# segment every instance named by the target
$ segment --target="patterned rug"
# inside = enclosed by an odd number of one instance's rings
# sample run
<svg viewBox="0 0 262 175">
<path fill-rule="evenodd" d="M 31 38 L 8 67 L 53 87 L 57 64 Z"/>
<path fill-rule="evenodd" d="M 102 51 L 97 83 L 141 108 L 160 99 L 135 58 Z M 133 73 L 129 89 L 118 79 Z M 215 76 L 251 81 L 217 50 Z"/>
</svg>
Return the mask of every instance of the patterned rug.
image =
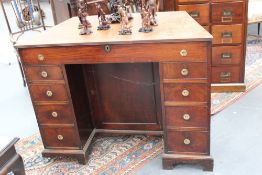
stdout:
<svg viewBox="0 0 262 175">
<path fill-rule="evenodd" d="M 20 140 L 16 145 L 17 150 L 23 158 L 25 163 L 26 173 L 29 175 L 35 175 L 39 174 L 44 175 L 69 175 L 73 174 L 84 175 L 123 175 L 132 174 L 145 164 L 163 152 L 163 142 L 161 137 L 157 137 L 140 135 L 109 137 L 96 137 L 92 145 L 91 152 L 87 165 L 79 165 L 75 159 L 72 159 L 63 157 L 51 158 L 44 158 L 40 155 L 43 148 L 42 142 L 39 134 Z M 250 41 L 247 47 L 246 70 L 246 79 L 247 91 L 239 93 L 212 93 L 212 104 L 211 111 L 213 115 L 217 113 L 236 101 L 243 96 L 262 83 L 262 41 Z"/>
</svg>

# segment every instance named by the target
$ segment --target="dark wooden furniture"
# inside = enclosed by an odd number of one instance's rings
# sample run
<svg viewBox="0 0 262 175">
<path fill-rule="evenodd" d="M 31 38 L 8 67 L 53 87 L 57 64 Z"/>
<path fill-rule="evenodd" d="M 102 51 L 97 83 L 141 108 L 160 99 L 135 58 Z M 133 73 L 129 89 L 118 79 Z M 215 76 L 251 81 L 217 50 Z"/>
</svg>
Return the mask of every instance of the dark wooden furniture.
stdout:
<svg viewBox="0 0 262 175">
<path fill-rule="evenodd" d="M 14 145 L 19 139 L 18 138 L 12 139 L 7 138 L 5 137 L 1 137 L 0 135 L 0 175 L 6 175 L 7 173 L 12 172 L 16 175 L 25 175 L 25 171 L 23 161 L 21 157 L 16 151 Z"/>
<path fill-rule="evenodd" d="M 182 10 L 186 11 L 209 32 L 213 35 L 212 52 L 212 74 L 211 78 L 212 88 L 212 92 L 218 92 L 245 91 L 244 77 L 245 67 L 246 38 L 247 26 L 247 10 L 248 0 L 181 0 L 169 1 L 164 1 L 166 5 L 167 10 Z"/>
<path fill-rule="evenodd" d="M 163 168 L 170 169 L 174 164 L 183 163 L 198 163 L 204 166 L 204 170 L 212 170 L 213 161 L 210 155 L 210 96 L 211 40 L 212 36 L 185 12 L 162 12 L 157 15 L 159 25 L 150 33 L 143 33 L 137 32 L 141 26 L 140 14 L 135 14 L 133 22 L 132 35 L 118 35 L 119 25 L 111 25 L 111 30 L 101 31 L 94 30 L 98 24 L 97 17 L 93 16 L 89 18 L 93 26 L 93 35 L 80 36 L 77 28 L 78 24 L 78 18 L 72 18 L 52 28 L 33 40 L 27 41 L 21 41 L 16 45 L 21 57 L 45 149 L 42 155 L 47 156 L 65 155 L 77 157 L 80 163 L 86 163 L 86 157 L 88 148 L 94 135 L 98 133 L 133 134 L 139 133 L 164 135 L 165 151 L 163 158 Z"/>
</svg>

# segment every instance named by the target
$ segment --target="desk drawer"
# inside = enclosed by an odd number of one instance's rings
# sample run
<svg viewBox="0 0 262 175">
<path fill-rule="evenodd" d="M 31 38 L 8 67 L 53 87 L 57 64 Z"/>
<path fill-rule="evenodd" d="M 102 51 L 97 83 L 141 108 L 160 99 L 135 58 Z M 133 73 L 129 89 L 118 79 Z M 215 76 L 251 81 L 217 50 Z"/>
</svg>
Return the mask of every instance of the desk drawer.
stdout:
<svg viewBox="0 0 262 175">
<path fill-rule="evenodd" d="M 242 43 L 243 30 L 242 29 L 242 24 L 238 24 L 236 25 L 214 25 L 212 26 L 213 44 L 237 44 Z"/>
<path fill-rule="evenodd" d="M 76 148 L 76 147 L 80 148 L 81 147 L 81 143 L 78 138 L 79 138 L 77 133 L 78 133 L 76 129 L 73 127 L 42 127 L 41 130 L 41 136 L 43 140 L 44 144 L 46 148 L 54 148 L 71 147 Z"/>
<path fill-rule="evenodd" d="M 68 95 L 64 84 L 49 84 L 47 85 L 31 84 L 30 83 L 29 88 L 31 95 L 33 101 L 68 101 Z"/>
<path fill-rule="evenodd" d="M 178 131 L 168 130 L 167 133 L 167 144 L 168 152 L 177 153 L 197 153 L 208 154 L 209 152 L 209 132 L 205 131 Z"/>
<path fill-rule="evenodd" d="M 207 2 L 210 0 L 176 0 L 178 4 L 182 3 L 180 4 L 187 3 L 200 3 Z"/>
<path fill-rule="evenodd" d="M 238 83 L 240 80 L 240 67 L 238 66 L 219 66 L 217 67 L 212 67 L 212 83 Z"/>
<path fill-rule="evenodd" d="M 119 45 L 115 44 L 109 45 L 85 46 L 65 47 L 37 48 L 33 48 L 25 49 L 20 50 L 21 61 L 25 64 L 73 64 L 77 63 L 80 64 L 111 63 L 148 62 L 173 61 L 196 62 L 207 62 L 207 42 L 194 42 L 192 43 L 179 43 L 145 44 L 133 44 Z"/>
<path fill-rule="evenodd" d="M 35 108 L 38 119 L 39 124 L 70 124 L 74 123 L 74 115 L 70 104 L 58 105 L 53 104 L 51 105 L 36 105 Z"/>
<path fill-rule="evenodd" d="M 165 85 L 164 83 L 164 91 L 165 101 L 184 101 L 205 102 L 208 100 L 209 96 L 207 92 L 208 92 L 208 85 L 204 83 L 193 83 L 195 84 L 184 83 L 174 84 L 170 83 L 166 83 Z"/>
<path fill-rule="evenodd" d="M 207 63 L 190 63 L 176 62 L 178 63 L 172 62 L 168 62 L 166 63 L 162 63 L 163 73 L 163 78 L 166 79 L 176 79 L 193 78 L 207 78 Z"/>
<path fill-rule="evenodd" d="M 170 128 L 176 127 L 174 128 L 183 127 L 197 127 L 208 128 L 210 119 L 209 118 L 208 108 L 205 106 L 184 106 L 182 107 L 165 107 L 165 114 L 167 127 L 172 127 Z"/>
<path fill-rule="evenodd" d="M 212 6 L 212 23 L 215 24 L 219 24 L 238 23 L 242 23 L 244 18 L 244 2 L 242 1 L 236 1 L 236 2 L 218 3 L 213 3 Z"/>
<path fill-rule="evenodd" d="M 178 10 L 180 11 L 184 11 L 188 12 L 190 16 L 196 20 L 199 24 L 204 25 L 209 24 L 209 4 L 196 4 L 192 5 L 178 5 Z"/>
<path fill-rule="evenodd" d="M 26 77 L 29 82 L 33 81 L 44 80 L 64 80 L 62 70 L 60 66 L 24 66 L 24 70 L 26 75 Z"/>
<path fill-rule="evenodd" d="M 243 58 L 242 51 L 242 46 L 221 46 L 219 47 L 212 47 L 212 65 L 219 65 L 221 64 L 225 65 L 229 65 L 240 64 L 241 62 L 242 56 Z"/>
</svg>

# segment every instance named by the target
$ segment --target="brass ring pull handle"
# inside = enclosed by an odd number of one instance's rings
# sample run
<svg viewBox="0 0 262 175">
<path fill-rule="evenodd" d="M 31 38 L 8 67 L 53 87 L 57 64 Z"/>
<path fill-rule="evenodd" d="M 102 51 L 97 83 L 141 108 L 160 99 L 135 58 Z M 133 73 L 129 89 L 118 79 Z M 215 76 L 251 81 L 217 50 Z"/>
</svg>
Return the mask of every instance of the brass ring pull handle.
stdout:
<svg viewBox="0 0 262 175">
<path fill-rule="evenodd" d="M 180 55 L 184 57 L 188 55 L 188 54 L 187 50 L 183 49 L 180 51 Z"/>
<path fill-rule="evenodd" d="M 182 92 L 182 96 L 186 97 L 190 95 L 188 94 L 190 94 L 188 90 L 183 90 Z"/>
<path fill-rule="evenodd" d="M 184 143 L 185 145 L 189 145 L 191 143 L 190 139 L 186 138 L 185 140 L 184 138 Z"/>
<path fill-rule="evenodd" d="M 45 58 L 43 54 L 38 54 L 37 57 L 39 61 L 44 61 Z"/>
<path fill-rule="evenodd" d="M 52 117 L 57 118 L 58 117 L 58 113 L 54 111 L 54 112 L 51 113 Z"/>
<path fill-rule="evenodd" d="M 46 71 L 42 71 L 41 74 L 41 75 L 43 78 L 47 78 L 48 74 Z"/>
<path fill-rule="evenodd" d="M 61 135 L 57 135 L 57 139 L 61 141 L 62 139 L 63 141 L 63 136 Z"/>
<path fill-rule="evenodd" d="M 181 74 L 184 76 L 187 76 L 189 73 L 188 69 L 185 68 L 181 70 Z"/>
<path fill-rule="evenodd" d="M 190 120 L 191 116 L 188 114 L 184 114 L 183 117 L 183 119 L 187 121 Z"/>
<path fill-rule="evenodd" d="M 53 95 L 52 91 L 48 90 L 47 89 L 46 94 L 48 97 L 52 97 Z"/>
</svg>

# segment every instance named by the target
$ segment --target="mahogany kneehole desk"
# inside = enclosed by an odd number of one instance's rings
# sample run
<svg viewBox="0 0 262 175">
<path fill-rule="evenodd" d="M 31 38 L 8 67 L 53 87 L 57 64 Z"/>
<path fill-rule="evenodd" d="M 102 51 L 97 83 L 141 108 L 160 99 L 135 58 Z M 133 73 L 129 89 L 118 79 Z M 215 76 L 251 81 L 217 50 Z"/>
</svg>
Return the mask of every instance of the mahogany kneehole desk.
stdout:
<svg viewBox="0 0 262 175">
<path fill-rule="evenodd" d="M 132 35 L 118 35 L 119 25 L 111 25 L 111 29 L 104 31 L 97 31 L 95 27 L 98 23 L 96 15 L 89 18 L 93 26 L 93 34 L 82 36 L 78 34 L 78 18 L 72 18 L 44 32 L 33 40 L 27 41 L 21 41 L 16 45 L 21 58 L 44 146 L 43 156 L 52 156 L 63 155 L 77 157 L 80 163 L 85 164 L 88 150 L 95 133 L 136 134 L 158 134 L 164 136 L 163 169 L 172 169 L 174 164 L 185 163 L 196 163 L 202 165 L 205 170 L 213 171 L 213 160 L 210 156 L 210 52 L 212 36 L 185 12 L 159 12 L 157 17 L 159 24 L 151 33 L 143 33 L 137 32 L 141 25 L 140 14 L 135 14 L 133 22 Z"/>
</svg>

